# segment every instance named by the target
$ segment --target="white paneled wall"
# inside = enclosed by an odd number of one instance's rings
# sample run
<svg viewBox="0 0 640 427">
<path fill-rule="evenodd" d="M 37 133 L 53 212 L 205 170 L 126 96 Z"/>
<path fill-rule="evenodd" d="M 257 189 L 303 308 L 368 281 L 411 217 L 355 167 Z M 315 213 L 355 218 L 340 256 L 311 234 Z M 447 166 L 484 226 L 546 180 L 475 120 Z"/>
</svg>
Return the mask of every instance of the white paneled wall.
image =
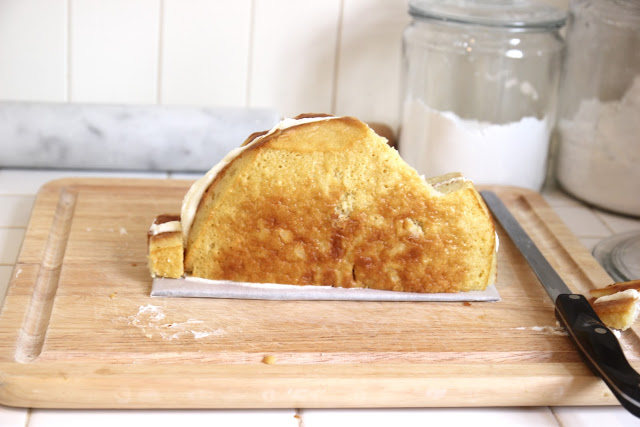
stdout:
<svg viewBox="0 0 640 427">
<path fill-rule="evenodd" d="M 49 101 L 67 101 L 68 75 L 68 17 L 66 0 L 0 0 L 0 100 Z"/>
<path fill-rule="evenodd" d="M 318 2 L 290 0 L 0 0 L 0 101 L 41 101 L 52 102 L 274 107 L 287 116 L 305 112 L 324 112 L 354 115 L 366 120 L 378 120 L 396 126 L 398 118 L 402 31 L 409 21 L 407 0 L 326 0 Z"/>
<path fill-rule="evenodd" d="M 161 51 L 159 101 L 164 104 L 225 106 L 230 105 L 245 105 L 247 99 L 252 7 L 252 0 L 164 0 L 162 7 L 162 32 L 160 38 Z"/>
<path fill-rule="evenodd" d="M 74 102 L 125 103 L 155 103 L 157 96 L 159 41 L 159 17 L 160 3 L 156 0 L 69 0 L 69 32 L 70 36 L 69 51 L 69 101 Z"/>
</svg>

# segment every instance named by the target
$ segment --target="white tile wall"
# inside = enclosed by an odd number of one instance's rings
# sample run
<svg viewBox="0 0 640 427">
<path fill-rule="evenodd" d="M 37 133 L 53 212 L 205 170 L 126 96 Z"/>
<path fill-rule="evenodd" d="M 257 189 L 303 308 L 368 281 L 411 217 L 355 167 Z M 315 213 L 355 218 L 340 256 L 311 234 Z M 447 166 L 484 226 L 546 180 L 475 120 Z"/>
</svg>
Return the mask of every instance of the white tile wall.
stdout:
<svg viewBox="0 0 640 427">
<path fill-rule="evenodd" d="M 247 97 L 248 70 L 250 46 L 251 18 L 251 0 L 239 0 L 230 2 L 225 0 L 164 0 L 162 11 L 161 56 L 160 87 L 159 100 L 164 104 L 197 105 L 211 105 L 220 106 L 244 104 Z"/>
<path fill-rule="evenodd" d="M 359 118 L 366 121 L 380 121 L 392 124 L 398 122 L 401 102 L 402 32 L 411 20 L 405 7 L 399 7 L 399 0 L 351 0 L 344 3 L 343 23 L 339 47 L 335 113 L 339 115 L 352 115 L 355 110 Z"/>
<path fill-rule="evenodd" d="M 0 228 L 0 265 L 7 265 L 12 266 L 16 263 L 25 233 L 25 228 Z"/>
<path fill-rule="evenodd" d="M 161 104 L 230 106 L 265 106 L 277 108 L 282 114 L 290 116 L 305 112 L 323 112 L 354 115 L 366 120 L 377 120 L 395 126 L 398 118 L 400 74 L 401 32 L 408 21 L 407 0 L 327 0 L 319 2 L 302 2 L 295 0 L 98 0 L 0 0 L 0 101 L 50 101 L 84 103 Z"/>
<path fill-rule="evenodd" d="M 147 425 L 152 425 L 158 427 L 165 427 L 181 425 L 193 427 L 204 426 L 233 427 L 255 426 L 268 427 L 298 427 L 294 409 L 270 410 L 180 410 L 157 411 L 147 410 L 114 411 L 106 410 L 54 410 L 32 409 L 28 426 L 33 427 L 109 427 L 113 426 L 126 427 L 139 427 Z"/>
<path fill-rule="evenodd" d="M 458 426 L 491 427 L 498 425 L 509 426 L 523 426 L 527 425 L 545 427 L 555 427 L 559 426 L 549 407 L 534 407 L 530 408 L 501 408 L 498 419 L 494 408 L 424 408 L 406 409 L 401 411 L 394 409 L 306 409 L 301 410 L 301 416 L 304 421 L 304 427 L 348 427 L 361 425 L 364 417 L 367 426 L 372 427 L 401 426 L 447 426 L 454 427 Z"/>
<path fill-rule="evenodd" d="M 67 0 L 1 0 L 0 5 L 0 100 L 51 101 L 65 101 L 67 89 L 67 40 L 68 34 L 67 11 Z"/>
<path fill-rule="evenodd" d="M 157 102 L 160 0 L 69 0 L 70 12 L 70 53 L 69 57 L 70 71 L 70 83 L 69 100 L 75 102 L 130 103 L 152 104 Z"/>
<path fill-rule="evenodd" d="M 28 420 L 28 410 L 21 408 L 13 408 L 0 406 L 0 426 L 7 427 L 23 427 L 27 426 Z"/>
<path fill-rule="evenodd" d="M 336 49 L 340 24 L 341 4 L 340 0 L 328 0 L 316 2 L 303 2 L 296 0 L 255 1 L 254 20 L 252 35 L 252 58 L 249 70 L 249 106 L 266 107 L 276 103 L 283 115 L 292 116 L 302 112 L 330 112 L 333 98 L 336 57 Z"/>
<path fill-rule="evenodd" d="M 2 197 L 3 209 L 0 210 L 0 227 L 27 227 L 35 197 L 28 195 L 10 195 Z"/>
</svg>

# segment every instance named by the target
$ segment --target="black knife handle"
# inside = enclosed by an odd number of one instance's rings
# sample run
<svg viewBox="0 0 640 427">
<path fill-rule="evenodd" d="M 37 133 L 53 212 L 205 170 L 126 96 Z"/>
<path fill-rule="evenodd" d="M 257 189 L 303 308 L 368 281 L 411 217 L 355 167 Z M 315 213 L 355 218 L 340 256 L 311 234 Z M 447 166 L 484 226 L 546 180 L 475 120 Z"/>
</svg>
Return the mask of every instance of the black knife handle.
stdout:
<svg viewBox="0 0 640 427">
<path fill-rule="evenodd" d="M 610 329 L 603 324 L 585 297 L 578 294 L 560 294 L 556 300 L 556 315 L 561 324 L 565 327 L 570 336 L 579 349 L 592 370 L 602 378 L 622 405 L 636 417 L 640 417 L 640 376 L 628 362 L 616 337 Z"/>
</svg>

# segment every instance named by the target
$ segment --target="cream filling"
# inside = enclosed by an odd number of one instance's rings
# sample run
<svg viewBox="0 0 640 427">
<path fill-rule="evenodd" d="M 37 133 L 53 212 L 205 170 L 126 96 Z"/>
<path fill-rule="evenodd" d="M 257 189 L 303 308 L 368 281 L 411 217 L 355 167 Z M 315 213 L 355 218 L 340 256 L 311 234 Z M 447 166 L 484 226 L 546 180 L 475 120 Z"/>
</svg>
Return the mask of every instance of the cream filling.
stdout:
<svg viewBox="0 0 640 427">
<path fill-rule="evenodd" d="M 279 130 L 283 130 L 295 126 L 307 123 L 338 118 L 332 116 L 330 117 L 318 117 L 298 119 L 285 118 L 266 134 L 256 138 L 248 144 L 237 148 L 229 152 L 223 159 L 192 185 L 183 200 L 181 211 L 181 219 L 184 245 L 187 246 L 188 238 L 198 206 L 203 195 L 208 188 L 222 169 L 240 155 L 244 151 L 268 136 Z"/>
<path fill-rule="evenodd" d="M 168 232 L 173 232 L 182 231 L 181 221 L 169 221 L 169 222 L 158 224 L 153 223 L 150 228 L 151 235 L 155 235 Z"/>
<path fill-rule="evenodd" d="M 595 300 L 593 304 L 597 304 L 603 302 L 614 300 L 633 298 L 639 301 L 640 297 L 640 292 L 634 289 L 630 289 L 618 292 L 613 294 L 600 297 Z"/>
<path fill-rule="evenodd" d="M 446 181 L 438 182 L 430 185 L 435 189 L 438 187 L 447 185 L 452 184 L 458 182 L 463 182 L 470 181 L 464 176 L 456 176 Z M 423 180 L 427 181 L 426 180 L 423 174 L 422 176 Z"/>
</svg>

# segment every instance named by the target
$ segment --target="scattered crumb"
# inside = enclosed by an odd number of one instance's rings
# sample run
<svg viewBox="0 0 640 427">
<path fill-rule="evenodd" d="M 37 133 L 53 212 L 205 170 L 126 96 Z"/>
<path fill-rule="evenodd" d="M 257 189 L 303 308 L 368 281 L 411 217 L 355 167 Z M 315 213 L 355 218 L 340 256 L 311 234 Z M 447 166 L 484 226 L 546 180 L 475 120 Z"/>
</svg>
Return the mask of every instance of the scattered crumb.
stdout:
<svg viewBox="0 0 640 427">
<path fill-rule="evenodd" d="M 265 355 L 262 360 L 262 364 L 263 363 L 271 365 L 275 364 L 276 359 L 275 356 L 271 355 Z"/>
<path fill-rule="evenodd" d="M 116 294 L 117 296 L 117 292 L 114 292 L 110 294 L 109 297 L 110 298 L 112 299 L 115 298 Z"/>
<path fill-rule="evenodd" d="M 132 268 L 133 267 L 135 267 L 139 264 L 135 263 L 131 263 Z"/>
<path fill-rule="evenodd" d="M 19 277 L 23 270 L 21 268 L 17 268 L 19 269 L 16 269 L 15 274 L 15 278 L 17 279 Z"/>
<path fill-rule="evenodd" d="M 163 307 L 150 304 L 139 306 L 137 314 L 119 317 L 114 321 L 125 322 L 129 326 L 134 326 L 139 329 L 148 338 L 160 338 L 164 340 L 185 339 L 191 338 L 197 340 L 209 337 L 220 337 L 226 335 L 227 331 L 223 328 L 211 329 L 206 328 L 204 320 L 189 319 L 181 322 L 165 322 L 166 317 Z M 114 292 L 110 297 L 115 296 L 117 292 Z"/>
<path fill-rule="evenodd" d="M 564 328 L 560 326 L 533 326 L 531 327 L 517 327 L 511 329 L 518 330 L 531 330 L 537 332 L 541 332 L 550 335 L 564 336 L 568 336 L 568 334 Z"/>
<path fill-rule="evenodd" d="M 122 227 L 120 227 L 120 235 L 126 235 L 128 234 L 126 228 Z"/>
<path fill-rule="evenodd" d="M 462 303 L 464 304 L 462 305 L 467 306 L 471 306 L 472 304 L 470 302 L 466 301 Z"/>
</svg>

